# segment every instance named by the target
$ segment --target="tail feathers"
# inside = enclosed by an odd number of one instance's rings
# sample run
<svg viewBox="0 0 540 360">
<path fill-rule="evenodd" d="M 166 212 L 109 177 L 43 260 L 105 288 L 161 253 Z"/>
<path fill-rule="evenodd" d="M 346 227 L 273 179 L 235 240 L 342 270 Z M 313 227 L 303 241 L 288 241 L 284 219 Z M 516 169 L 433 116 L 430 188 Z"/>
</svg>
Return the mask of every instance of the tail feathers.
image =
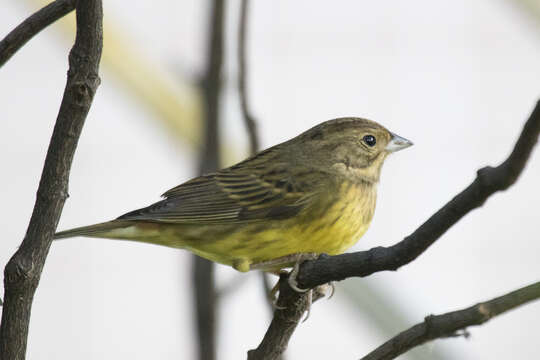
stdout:
<svg viewBox="0 0 540 360">
<path fill-rule="evenodd" d="M 79 236 L 92 237 L 106 237 L 110 234 L 115 230 L 123 229 L 134 224 L 129 221 L 122 221 L 114 220 L 112 221 L 106 222 L 88 226 L 80 227 L 64 231 L 59 232 L 54 235 L 54 240 Z"/>
</svg>

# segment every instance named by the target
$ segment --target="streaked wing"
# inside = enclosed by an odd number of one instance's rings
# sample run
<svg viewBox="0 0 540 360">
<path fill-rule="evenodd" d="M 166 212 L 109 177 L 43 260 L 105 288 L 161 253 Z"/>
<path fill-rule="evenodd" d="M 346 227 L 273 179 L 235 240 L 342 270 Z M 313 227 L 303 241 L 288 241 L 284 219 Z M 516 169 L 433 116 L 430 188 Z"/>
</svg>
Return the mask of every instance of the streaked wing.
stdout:
<svg viewBox="0 0 540 360">
<path fill-rule="evenodd" d="M 261 165 L 257 158 L 253 158 L 245 162 L 219 172 L 195 178 L 164 193 L 165 199 L 148 207 L 131 212 L 120 217 L 119 219 L 174 223 L 212 223 L 216 224 L 288 218 L 295 215 L 312 201 L 314 184 L 299 182 L 297 176 L 293 176 L 285 163 L 279 163 L 270 168 Z M 294 170 L 295 174 L 300 170 L 304 176 L 311 170 L 307 169 L 300 169 L 296 166 Z M 320 176 L 311 177 L 307 178 L 320 178 Z"/>
</svg>

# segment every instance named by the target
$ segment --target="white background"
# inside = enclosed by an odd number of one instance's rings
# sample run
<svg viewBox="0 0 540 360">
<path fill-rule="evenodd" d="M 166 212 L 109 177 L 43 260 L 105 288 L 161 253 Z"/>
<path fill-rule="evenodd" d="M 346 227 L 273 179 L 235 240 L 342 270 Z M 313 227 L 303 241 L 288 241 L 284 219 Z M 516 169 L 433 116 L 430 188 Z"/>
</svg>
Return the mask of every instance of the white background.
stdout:
<svg viewBox="0 0 540 360">
<path fill-rule="evenodd" d="M 253 1 L 249 38 L 250 92 L 264 147 L 283 141 L 322 121 L 341 116 L 361 116 L 376 120 L 395 132 L 414 141 L 415 146 L 392 156 L 383 169 L 376 215 L 371 228 L 353 250 L 390 245 L 402 239 L 472 181 L 478 168 L 497 164 L 506 157 L 540 93 L 540 30 L 528 15 L 507 1 L 299 1 L 274 1 Z M 33 304 L 28 351 L 28 359 L 194 359 L 189 253 L 151 245 L 106 240 L 77 238 L 53 244 Z M 416 261 L 395 273 L 378 273 L 366 279 L 351 279 L 346 282 L 368 284 L 405 315 L 410 326 L 427 315 L 461 308 L 539 280 L 539 255 L 540 153 L 536 150 L 518 183 L 508 191 L 491 197 L 481 209 L 471 212 Z M 58 229 L 104 221 L 159 199 L 159 194 L 195 175 L 196 157 L 192 149 L 177 143 L 155 120 L 156 115 L 130 97 L 105 66 L 101 71 L 102 82 L 89 114 L 72 167 L 69 196 Z M 0 267 L 4 267 L 23 237 L 30 216 L 46 150 L 61 99 L 67 68 L 67 55 L 74 39 L 62 37 L 59 27 L 52 26 L 31 41 L 0 70 L 0 182 L 1 216 Z M 170 74 L 194 77 L 203 70 L 207 5 L 198 1 L 109 1 L 105 2 L 105 19 L 129 34 L 141 51 Z M 288 348 L 289 359 L 356 359 L 387 339 L 362 312 L 362 303 L 352 304 L 338 287 L 335 298 L 315 304 L 310 320 L 298 327 Z M 540 304 L 534 303 L 497 318 L 480 328 L 471 328 L 472 337 L 437 341 L 428 345 L 427 352 L 445 353 L 449 359 L 539 358 Z M 223 299 L 219 317 L 219 359 L 240 359 L 260 341 L 270 321 L 257 275 L 247 275 L 247 284 Z M 247 144 L 236 97 L 235 47 L 238 1 L 229 2 L 227 24 L 227 89 L 223 111 L 226 123 L 222 136 L 229 143 Z M 39 6 L 10 0 L 2 2 L 0 33 L 1 38 Z M 220 285 L 237 278 L 233 271 L 219 265 Z"/>
</svg>

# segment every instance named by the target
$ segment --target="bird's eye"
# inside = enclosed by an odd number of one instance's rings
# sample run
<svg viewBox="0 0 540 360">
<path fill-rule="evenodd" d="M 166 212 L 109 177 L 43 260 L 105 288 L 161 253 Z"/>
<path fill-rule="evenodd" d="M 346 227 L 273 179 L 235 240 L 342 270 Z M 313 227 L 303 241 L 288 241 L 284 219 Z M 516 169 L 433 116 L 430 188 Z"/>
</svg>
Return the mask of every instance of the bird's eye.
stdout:
<svg viewBox="0 0 540 360">
<path fill-rule="evenodd" d="M 372 135 L 365 135 L 363 138 L 363 140 L 368 146 L 373 147 L 376 143 L 376 138 Z"/>
</svg>

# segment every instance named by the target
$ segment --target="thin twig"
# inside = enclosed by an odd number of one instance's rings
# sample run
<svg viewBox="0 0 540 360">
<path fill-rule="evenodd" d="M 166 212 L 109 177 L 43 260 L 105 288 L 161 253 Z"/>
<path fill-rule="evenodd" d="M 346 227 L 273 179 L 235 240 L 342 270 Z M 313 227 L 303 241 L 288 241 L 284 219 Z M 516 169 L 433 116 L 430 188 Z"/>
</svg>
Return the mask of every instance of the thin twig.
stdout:
<svg viewBox="0 0 540 360">
<path fill-rule="evenodd" d="M 438 239 L 451 227 L 470 211 L 483 205 L 489 196 L 498 191 L 505 190 L 515 183 L 525 166 L 538 139 L 540 131 L 540 102 L 538 102 L 523 129 L 510 155 L 503 163 L 496 167 L 486 167 L 478 171 L 476 179 L 467 188 L 457 195 L 432 216 L 413 233 L 400 242 L 388 248 L 380 247 L 365 251 L 333 256 L 323 256 L 316 260 L 304 262 L 301 266 L 297 279 L 300 288 L 312 288 L 333 281 L 337 281 L 352 277 L 364 277 L 376 272 L 390 270 L 394 271 L 414 260 Z M 280 328 L 270 327 L 265 335 L 263 342 L 283 342 L 287 343 L 292 333 L 281 332 Z M 285 306 L 290 306 L 301 299 L 302 294 L 294 294 L 284 301 Z M 274 359 L 273 354 L 258 351 L 256 359 Z M 279 341 L 272 338 L 280 338 Z"/>
<path fill-rule="evenodd" d="M 388 360 L 393 359 L 400 355 L 417 346 L 434 339 L 452 337 L 462 335 L 469 336 L 465 329 L 469 326 L 480 325 L 496 316 L 513 309 L 526 303 L 540 298 L 540 282 L 538 282 L 504 295 L 485 302 L 479 303 L 468 308 L 439 315 L 431 315 L 425 318 L 424 322 L 417 324 L 395 336 L 367 355 L 360 360 Z M 461 329 L 463 333 L 458 333 Z"/>
<path fill-rule="evenodd" d="M 240 21 L 238 37 L 238 52 L 239 68 L 238 85 L 240 97 L 241 108 L 246 128 L 248 132 L 250 144 L 250 149 L 251 155 L 255 154 L 259 148 L 259 140 L 257 132 L 257 124 L 249 109 L 247 89 L 247 55 L 246 44 L 248 28 L 248 22 L 249 0 L 242 0 L 241 5 Z"/>
<path fill-rule="evenodd" d="M 247 58 L 247 47 L 246 45 L 248 33 L 249 5 L 249 0 L 242 0 L 240 10 L 240 21 L 238 35 L 238 65 L 239 69 L 238 82 L 238 86 L 240 98 L 241 109 L 249 140 L 250 146 L 250 155 L 254 155 L 258 152 L 260 144 L 257 129 L 257 123 L 250 111 L 247 90 L 248 69 Z M 267 274 L 261 272 L 261 281 L 263 290 L 269 306 L 270 312 L 273 313 L 273 303 L 269 296 L 272 286 Z"/>
<path fill-rule="evenodd" d="M 232 279 L 228 280 L 226 284 L 223 285 L 216 290 L 216 296 L 221 299 L 228 296 L 232 294 L 237 290 L 245 286 L 250 278 L 249 276 L 245 276 L 245 274 L 240 273 L 235 275 Z"/>
<path fill-rule="evenodd" d="M 56 0 L 41 9 L 26 19 L 8 34 L 5 38 L 0 41 L 0 68 L 27 42 L 45 28 L 70 12 L 75 8 L 75 0 Z"/>
<path fill-rule="evenodd" d="M 217 170 L 220 166 L 219 141 L 219 116 L 221 85 L 221 75 L 223 59 L 223 42 L 224 12 L 225 0 L 220 0 L 212 1 L 208 26 L 209 30 L 208 57 L 205 76 L 202 81 L 203 92 L 205 103 L 205 130 L 204 134 L 205 138 L 201 154 L 199 170 L 201 174 Z M 196 322 L 199 356 L 199 360 L 214 360 L 216 356 L 216 326 L 217 298 L 215 284 L 214 263 L 194 255 L 193 264 L 193 279 Z"/>
<path fill-rule="evenodd" d="M 33 211 L 27 231 L 21 245 L 6 266 L 4 274 L 5 296 L 0 329 L 0 359 L 21 360 L 25 358 L 28 330 L 33 296 L 38 285 L 41 274 L 65 201 L 68 196 L 68 178 L 73 157 L 85 119 L 100 81 L 98 71 L 102 48 L 102 7 L 101 0 L 78 1 L 77 8 L 77 31 L 75 43 L 69 55 L 69 67 L 67 83 L 46 158 Z"/>
</svg>

